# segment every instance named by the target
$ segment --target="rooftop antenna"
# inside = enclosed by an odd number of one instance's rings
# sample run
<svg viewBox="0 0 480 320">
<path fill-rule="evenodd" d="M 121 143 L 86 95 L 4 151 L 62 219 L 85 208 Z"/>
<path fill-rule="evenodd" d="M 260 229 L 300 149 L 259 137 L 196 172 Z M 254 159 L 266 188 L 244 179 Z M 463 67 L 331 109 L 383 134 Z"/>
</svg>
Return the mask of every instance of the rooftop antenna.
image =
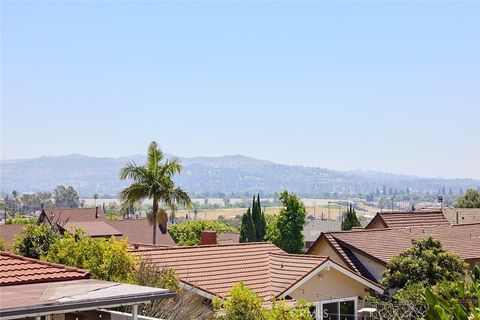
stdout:
<svg viewBox="0 0 480 320">
<path fill-rule="evenodd" d="M 439 202 L 441 206 L 441 210 L 443 213 L 443 200 L 444 200 L 442 195 L 439 195 L 438 198 L 438 202 Z"/>
</svg>

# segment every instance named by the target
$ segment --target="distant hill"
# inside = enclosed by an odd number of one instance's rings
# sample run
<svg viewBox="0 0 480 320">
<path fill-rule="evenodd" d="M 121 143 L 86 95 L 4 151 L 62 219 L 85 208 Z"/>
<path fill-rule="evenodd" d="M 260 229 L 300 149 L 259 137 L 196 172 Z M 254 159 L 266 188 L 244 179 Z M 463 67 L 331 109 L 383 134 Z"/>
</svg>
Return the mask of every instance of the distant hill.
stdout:
<svg viewBox="0 0 480 320">
<path fill-rule="evenodd" d="M 327 192 L 336 192 L 349 194 L 366 193 L 372 192 L 385 186 L 404 191 L 408 186 L 411 190 L 436 192 L 443 187 L 457 191 L 461 188 L 480 187 L 480 180 L 464 179 L 424 178 L 420 177 L 359 170 L 353 171 L 339 171 L 322 168 L 284 165 L 239 155 L 218 157 L 194 157 L 181 159 L 184 166 L 182 173 L 176 178 L 176 182 L 194 196 L 219 193 L 232 194 L 260 192 L 267 193 L 279 192 L 285 189 L 307 196 L 315 196 Z M 117 158 L 95 157 L 74 154 L 70 155 L 21 160 L 8 160 L 0 162 L 0 177 L 1 183 L 0 192 L 10 192 L 15 189 L 20 192 L 32 192 L 52 190 L 58 185 L 72 185 L 83 195 L 88 196 L 94 193 L 114 195 L 128 183 L 119 180 L 118 174 L 122 165 L 131 160 L 139 164 L 145 162 L 145 155 L 135 155 Z"/>
</svg>

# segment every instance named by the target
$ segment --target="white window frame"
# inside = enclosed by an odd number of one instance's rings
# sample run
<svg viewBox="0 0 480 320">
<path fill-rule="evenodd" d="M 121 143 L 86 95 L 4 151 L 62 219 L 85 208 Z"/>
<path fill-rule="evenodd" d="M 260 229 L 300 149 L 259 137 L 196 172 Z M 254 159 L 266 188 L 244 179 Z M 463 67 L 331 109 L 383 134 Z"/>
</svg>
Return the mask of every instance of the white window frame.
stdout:
<svg viewBox="0 0 480 320">
<path fill-rule="evenodd" d="M 355 296 L 354 297 L 350 297 L 335 299 L 318 301 L 315 303 L 316 307 L 316 320 L 323 320 L 323 304 L 334 303 L 338 303 L 348 301 L 354 301 L 354 320 L 358 320 L 357 309 L 358 311 L 358 298 L 359 297 Z"/>
</svg>

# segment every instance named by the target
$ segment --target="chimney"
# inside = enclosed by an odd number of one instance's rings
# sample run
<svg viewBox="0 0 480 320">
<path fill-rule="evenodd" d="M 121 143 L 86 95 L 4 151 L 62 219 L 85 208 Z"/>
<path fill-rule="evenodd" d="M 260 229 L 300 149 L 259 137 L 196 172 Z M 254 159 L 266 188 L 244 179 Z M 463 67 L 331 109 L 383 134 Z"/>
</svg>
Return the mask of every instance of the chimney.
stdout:
<svg viewBox="0 0 480 320">
<path fill-rule="evenodd" d="M 96 208 L 95 214 L 95 218 L 98 219 L 98 205 Z"/>
<path fill-rule="evenodd" d="M 213 245 L 217 244 L 217 235 L 215 231 L 202 231 L 201 234 L 201 245 Z"/>
<path fill-rule="evenodd" d="M 162 234 L 166 234 L 168 229 L 168 217 L 166 212 L 160 212 L 156 214 L 158 215 L 157 220 L 158 218 L 157 222 L 159 227 Z"/>
</svg>

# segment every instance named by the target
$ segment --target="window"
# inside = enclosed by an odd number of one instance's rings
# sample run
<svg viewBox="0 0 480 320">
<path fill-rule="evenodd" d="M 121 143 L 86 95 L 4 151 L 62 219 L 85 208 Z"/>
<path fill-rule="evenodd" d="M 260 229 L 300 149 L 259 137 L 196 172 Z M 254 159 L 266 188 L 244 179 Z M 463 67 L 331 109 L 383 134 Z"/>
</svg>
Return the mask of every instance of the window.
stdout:
<svg viewBox="0 0 480 320">
<path fill-rule="evenodd" d="M 352 297 L 350 298 L 338 299 L 326 301 L 317 302 L 316 305 L 317 310 L 316 317 L 317 320 L 356 320 L 357 301 L 357 297 Z"/>
</svg>

